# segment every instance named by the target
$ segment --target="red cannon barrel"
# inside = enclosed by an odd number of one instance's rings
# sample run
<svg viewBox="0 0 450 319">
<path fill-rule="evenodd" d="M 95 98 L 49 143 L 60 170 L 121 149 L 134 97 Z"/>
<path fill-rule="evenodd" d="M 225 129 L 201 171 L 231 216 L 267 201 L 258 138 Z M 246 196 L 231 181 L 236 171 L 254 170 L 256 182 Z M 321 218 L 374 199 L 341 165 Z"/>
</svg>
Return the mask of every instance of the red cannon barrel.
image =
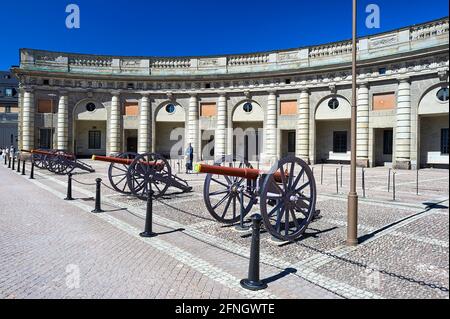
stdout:
<svg viewBox="0 0 450 319">
<path fill-rule="evenodd" d="M 125 166 L 129 166 L 135 161 L 132 159 L 121 158 L 115 157 L 101 156 L 93 155 L 91 160 L 98 161 L 107 162 L 109 163 L 127 165 Z M 156 166 L 157 170 L 161 171 L 164 167 L 165 163 L 161 161 L 156 161 L 144 162 L 143 160 L 142 164 L 152 166 Z"/>
<path fill-rule="evenodd" d="M 56 157 L 54 156 L 62 156 L 68 159 L 74 159 L 74 155 L 63 152 L 55 151 L 57 152 L 51 152 L 40 150 L 32 150 L 31 153 L 34 154 L 50 156 Z"/>
<path fill-rule="evenodd" d="M 261 175 L 265 174 L 266 172 L 257 169 L 245 168 L 238 168 L 222 166 L 215 166 L 203 164 L 196 164 L 193 170 L 197 173 L 202 173 L 218 175 L 233 177 L 243 178 L 251 180 L 256 180 Z M 275 181 L 280 183 L 282 182 L 281 173 L 278 171 L 273 174 Z M 287 172 L 285 172 L 285 176 L 289 176 Z"/>
</svg>

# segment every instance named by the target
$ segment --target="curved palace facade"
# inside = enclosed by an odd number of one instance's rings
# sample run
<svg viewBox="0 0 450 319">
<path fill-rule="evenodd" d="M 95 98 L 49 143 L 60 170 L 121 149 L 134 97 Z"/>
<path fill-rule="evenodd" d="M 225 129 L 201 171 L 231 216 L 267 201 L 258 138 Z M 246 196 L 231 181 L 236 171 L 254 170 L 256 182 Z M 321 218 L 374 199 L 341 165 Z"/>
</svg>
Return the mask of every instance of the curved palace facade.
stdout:
<svg viewBox="0 0 450 319">
<path fill-rule="evenodd" d="M 98 56 L 24 49 L 20 50 L 20 66 L 12 69 L 20 81 L 19 147 L 25 149 L 44 147 L 71 150 L 80 155 L 86 155 L 129 151 L 162 153 L 173 158 L 182 155 L 187 144 L 191 143 L 195 151 L 195 160 L 207 160 L 214 156 L 242 153 L 252 161 L 271 161 L 289 154 L 294 154 L 312 163 L 350 161 L 351 40 L 317 46 L 287 50 L 238 55 L 170 58 Z M 449 93 L 449 19 L 444 19 L 358 39 L 358 82 L 357 155 L 359 164 L 366 166 L 392 165 L 398 168 L 413 168 L 434 165 L 448 165 Z"/>
</svg>

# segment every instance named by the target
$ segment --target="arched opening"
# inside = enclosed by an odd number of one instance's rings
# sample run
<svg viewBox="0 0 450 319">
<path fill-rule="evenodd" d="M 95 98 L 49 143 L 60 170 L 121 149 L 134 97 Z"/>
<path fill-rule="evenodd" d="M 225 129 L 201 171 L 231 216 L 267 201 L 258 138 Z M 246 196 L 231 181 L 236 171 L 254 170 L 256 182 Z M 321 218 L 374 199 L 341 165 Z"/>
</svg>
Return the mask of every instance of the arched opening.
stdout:
<svg viewBox="0 0 450 319">
<path fill-rule="evenodd" d="M 93 155 L 106 155 L 107 143 L 107 111 L 104 105 L 97 101 L 89 99 L 81 101 L 75 106 L 73 116 L 73 143 L 74 153 L 80 157 L 89 157 Z"/>
<path fill-rule="evenodd" d="M 252 100 L 245 100 L 236 105 L 233 111 L 232 117 L 233 139 L 233 154 L 234 158 L 240 157 L 252 162 L 260 161 L 262 150 L 264 119 L 264 112 L 261 106 L 256 102 Z"/>
<path fill-rule="evenodd" d="M 351 107 L 348 100 L 341 96 L 333 95 L 323 99 L 317 106 L 315 116 L 315 137 L 316 163 L 336 162 L 345 163 L 351 161 L 351 145 L 350 141 L 351 123 Z"/>
<path fill-rule="evenodd" d="M 156 109 L 155 116 L 155 152 L 160 154 L 167 158 L 171 159 L 178 158 L 184 154 L 185 117 L 186 117 L 184 108 L 180 105 L 176 103 L 168 101 L 163 103 Z"/>
<path fill-rule="evenodd" d="M 418 145 L 419 153 L 418 159 L 420 167 L 448 167 L 449 163 L 449 87 L 447 82 L 433 87 L 426 91 L 419 103 L 418 109 L 419 123 Z"/>
</svg>

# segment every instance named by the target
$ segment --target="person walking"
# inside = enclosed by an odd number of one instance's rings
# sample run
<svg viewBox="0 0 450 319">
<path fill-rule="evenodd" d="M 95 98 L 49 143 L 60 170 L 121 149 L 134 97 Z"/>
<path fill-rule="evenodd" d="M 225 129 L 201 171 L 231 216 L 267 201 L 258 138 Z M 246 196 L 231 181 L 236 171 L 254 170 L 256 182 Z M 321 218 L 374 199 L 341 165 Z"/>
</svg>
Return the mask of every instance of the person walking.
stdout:
<svg viewBox="0 0 450 319">
<path fill-rule="evenodd" d="M 186 158 L 186 174 L 189 174 L 193 169 L 193 165 L 194 151 L 191 143 L 189 143 L 189 145 L 187 149 L 186 150 L 186 154 L 185 152 Z"/>
</svg>

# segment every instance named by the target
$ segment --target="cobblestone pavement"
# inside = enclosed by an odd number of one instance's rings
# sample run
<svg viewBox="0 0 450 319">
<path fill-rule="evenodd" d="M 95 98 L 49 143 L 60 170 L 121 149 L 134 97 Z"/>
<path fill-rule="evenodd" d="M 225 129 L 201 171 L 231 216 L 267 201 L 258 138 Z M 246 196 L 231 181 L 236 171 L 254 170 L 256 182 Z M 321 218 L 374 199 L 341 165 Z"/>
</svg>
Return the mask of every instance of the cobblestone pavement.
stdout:
<svg viewBox="0 0 450 319">
<path fill-rule="evenodd" d="M 145 203 L 132 197 L 118 194 L 105 186 L 102 187 L 103 214 L 91 214 L 95 192 L 94 181 L 99 176 L 107 184 L 107 164 L 87 161 L 96 168 L 96 174 L 76 174 L 73 188 L 76 201 L 64 202 L 67 177 L 53 175 L 46 171 L 36 170 L 36 180 L 32 181 L 0 165 L 0 179 L 10 187 L 0 193 L 0 212 L 0 298 L 50 298 L 54 297 L 75 298 L 83 297 L 106 298 L 442 298 L 449 298 L 449 265 L 448 170 L 429 169 L 419 171 L 419 195 L 416 194 L 416 173 L 411 171 L 398 171 L 396 175 L 396 202 L 392 201 L 392 193 L 387 190 L 388 169 L 380 168 L 366 170 L 366 198 L 360 198 L 360 246 L 353 248 L 345 246 L 346 230 L 346 193 L 348 189 L 349 167 L 343 166 L 342 188 L 340 188 L 340 165 L 324 165 L 323 181 L 321 177 L 321 166 L 314 166 L 319 194 L 317 208 L 321 210 L 323 218 L 312 224 L 303 239 L 291 244 L 274 242 L 267 233 L 262 233 L 261 250 L 261 274 L 269 284 L 269 289 L 259 293 L 251 293 L 240 288 L 239 280 L 246 276 L 250 243 L 250 237 L 215 222 L 206 211 L 202 198 L 203 176 L 179 174 L 188 180 L 194 191 L 188 194 L 170 194 L 154 204 L 154 231 L 162 235 L 151 239 L 141 239 L 138 235 L 144 226 Z M 71 283 L 78 270 L 80 274 L 79 289 L 70 289 L 65 282 Z M 336 168 L 339 176 L 339 193 L 336 192 Z M 10 212 L 3 207 L 15 207 Z"/>
</svg>

